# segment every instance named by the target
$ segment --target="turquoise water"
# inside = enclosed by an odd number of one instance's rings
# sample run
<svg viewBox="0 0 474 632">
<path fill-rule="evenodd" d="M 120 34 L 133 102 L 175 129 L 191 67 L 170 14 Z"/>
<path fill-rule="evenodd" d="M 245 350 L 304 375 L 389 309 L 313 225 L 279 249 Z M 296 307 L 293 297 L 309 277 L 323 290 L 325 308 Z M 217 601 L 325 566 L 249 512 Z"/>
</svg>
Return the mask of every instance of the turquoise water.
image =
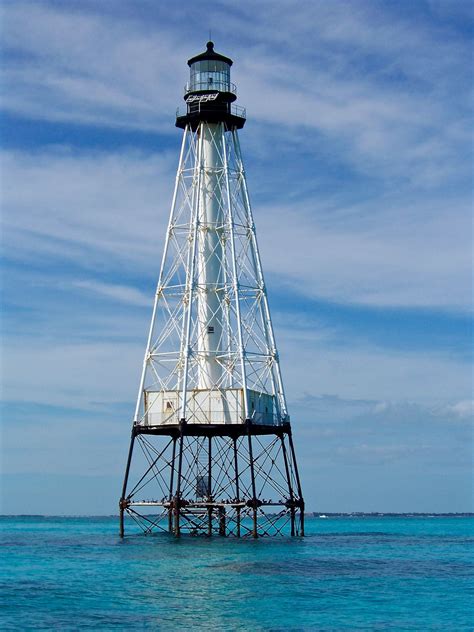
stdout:
<svg viewBox="0 0 474 632">
<path fill-rule="evenodd" d="M 278 538 L 255 541 L 230 539 L 184 537 L 179 541 L 167 535 L 117 537 L 117 518 L 1 518 L 2 532 L 2 630 L 202 630 L 474 630 L 472 605 L 472 566 L 473 518 L 460 517 L 340 517 L 307 520 L 308 535 L 303 539 Z"/>
</svg>

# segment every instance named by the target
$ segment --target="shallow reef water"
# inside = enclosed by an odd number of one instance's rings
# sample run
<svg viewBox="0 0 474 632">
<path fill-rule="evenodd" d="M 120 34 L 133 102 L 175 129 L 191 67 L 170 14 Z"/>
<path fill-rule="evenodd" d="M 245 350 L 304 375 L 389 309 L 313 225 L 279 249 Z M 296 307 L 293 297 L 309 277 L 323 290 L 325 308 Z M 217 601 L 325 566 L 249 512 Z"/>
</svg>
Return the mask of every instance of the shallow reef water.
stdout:
<svg viewBox="0 0 474 632">
<path fill-rule="evenodd" d="M 148 536 L 133 534 L 120 541 L 116 517 L 1 517 L 2 563 L 0 572 L 2 603 L 0 618 L 1 630 L 247 630 L 251 631 L 316 630 L 473 630 L 473 517 L 341 516 L 324 519 L 308 518 L 306 538 L 281 537 L 254 541 L 215 537 L 209 538 L 185 536 L 178 540 L 166 534 Z"/>
</svg>

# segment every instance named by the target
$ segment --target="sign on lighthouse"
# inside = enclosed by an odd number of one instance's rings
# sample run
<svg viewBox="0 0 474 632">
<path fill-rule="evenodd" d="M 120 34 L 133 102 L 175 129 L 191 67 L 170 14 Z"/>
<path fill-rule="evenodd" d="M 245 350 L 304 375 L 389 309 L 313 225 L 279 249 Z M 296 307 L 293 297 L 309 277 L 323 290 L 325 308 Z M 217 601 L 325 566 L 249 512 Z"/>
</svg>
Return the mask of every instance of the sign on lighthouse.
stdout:
<svg viewBox="0 0 474 632">
<path fill-rule="evenodd" d="M 229 81 L 232 60 L 215 52 L 213 42 L 208 42 L 206 52 L 189 59 L 190 79 L 185 88 L 186 111 L 177 114 L 176 126 L 184 131 L 139 388 L 120 505 L 120 532 L 123 537 L 127 516 L 145 532 L 168 531 L 177 536 L 183 533 L 244 537 L 281 534 L 304 535 L 304 506 L 282 377 L 238 135 L 246 120 L 245 110 L 235 104 L 237 87 Z"/>
</svg>

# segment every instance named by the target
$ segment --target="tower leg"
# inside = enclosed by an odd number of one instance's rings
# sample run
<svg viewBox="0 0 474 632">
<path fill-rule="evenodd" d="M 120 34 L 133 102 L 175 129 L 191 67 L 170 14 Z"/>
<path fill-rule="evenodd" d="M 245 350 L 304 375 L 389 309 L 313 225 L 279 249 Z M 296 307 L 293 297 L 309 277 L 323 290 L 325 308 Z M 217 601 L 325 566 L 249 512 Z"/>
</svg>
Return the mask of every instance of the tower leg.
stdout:
<svg viewBox="0 0 474 632">
<path fill-rule="evenodd" d="M 212 439 L 209 435 L 208 440 L 208 498 L 208 502 L 211 503 L 212 501 L 212 477 L 211 479 L 212 471 Z M 212 536 L 212 527 L 213 509 L 209 504 L 207 509 L 208 517 L 208 536 Z"/>
<path fill-rule="evenodd" d="M 295 536 L 295 514 L 294 495 L 292 486 L 292 482 L 290 472 L 288 461 L 287 453 L 283 433 L 280 437 L 281 442 L 286 474 L 291 505 L 290 509 L 291 527 L 291 537 Z"/>
<path fill-rule="evenodd" d="M 174 501 L 174 518 L 175 516 L 174 534 L 176 537 L 180 537 L 180 519 L 181 497 L 181 482 L 182 472 L 183 450 L 184 432 L 183 434 L 184 426 L 184 419 L 180 425 L 179 453 L 178 458 L 178 467 L 177 484 L 176 493 Z"/>
<path fill-rule="evenodd" d="M 120 537 L 121 538 L 125 537 L 124 536 L 124 510 L 122 506 L 120 505 L 119 529 Z"/>
<path fill-rule="evenodd" d="M 249 456 L 251 479 L 252 491 L 253 523 L 252 536 L 257 539 L 258 535 L 258 524 L 257 503 L 256 484 L 255 479 L 254 462 L 253 457 L 252 442 L 251 438 L 250 429 L 248 429 L 248 438 Z"/>
<path fill-rule="evenodd" d="M 120 537 L 123 538 L 124 536 L 124 513 L 126 505 L 126 493 L 131 462 L 132 457 L 135 438 L 135 430 L 136 429 L 132 428 L 132 432 L 126 467 L 122 490 L 121 498 L 119 503 L 120 517 L 120 523 L 119 527 L 120 533 Z"/>
<path fill-rule="evenodd" d="M 236 499 L 237 502 L 240 502 L 240 484 L 239 480 L 238 457 L 237 444 L 237 440 L 234 436 L 233 440 L 234 460 L 235 477 Z M 241 509 L 239 505 L 236 509 L 236 534 L 238 538 L 241 534 Z"/>
<path fill-rule="evenodd" d="M 305 535 L 304 530 L 304 512 L 305 506 L 302 494 L 301 484 L 297 464 L 293 441 L 291 432 L 290 430 L 289 436 L 289 442 L 292 458 L 295 474 L 297 484 L 299 500 L 300 504 L 300 527 L 301 525 L 300 533 L 301 537 Z"/>
<path fill-rule="evenodd" d="M 226 511 L 225 507 L 219 507 L 219 535 L 222 536 L 226 536 Z"/>
<path fill-rule="evenodd" d="M 170 482 L 169 491 L 169 497 L 168 520 L 168 529 L 171 534 L 173 530 L 173 495 L 174 475 L 175 467 L 176 445 L 177 440 L 175 436 L 173 439 L 173 444 L 171 462 Z"/>
</svg>

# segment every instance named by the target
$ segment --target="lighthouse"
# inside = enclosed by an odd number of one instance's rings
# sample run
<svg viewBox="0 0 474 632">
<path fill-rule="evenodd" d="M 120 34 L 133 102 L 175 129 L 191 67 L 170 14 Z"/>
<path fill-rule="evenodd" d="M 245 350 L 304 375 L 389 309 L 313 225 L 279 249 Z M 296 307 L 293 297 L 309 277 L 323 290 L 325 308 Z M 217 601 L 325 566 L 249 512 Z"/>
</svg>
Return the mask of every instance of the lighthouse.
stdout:
<svg viewBox="0 0 474 632">
<path fill-rule="evenodd" d="M 214 42 L 208 42 L 204 52 L 188 60 L 189 80 L 184 87 L 184 108 L 176 112 L 176 126 L 183 131 L 176 178 L 140 380 L 120 503 L 120 534 L 137 527 L 145 533 L 167 531 L 178 537 L 182 534 L 257 537 L 282 534 L 304 535 L 304 504 L 286 399 L 238 133 L 246 122 L 246 110 L 236 104 L 236 87 L 231 81 L 231 59 L 214 51 Z"/>
</svg>

